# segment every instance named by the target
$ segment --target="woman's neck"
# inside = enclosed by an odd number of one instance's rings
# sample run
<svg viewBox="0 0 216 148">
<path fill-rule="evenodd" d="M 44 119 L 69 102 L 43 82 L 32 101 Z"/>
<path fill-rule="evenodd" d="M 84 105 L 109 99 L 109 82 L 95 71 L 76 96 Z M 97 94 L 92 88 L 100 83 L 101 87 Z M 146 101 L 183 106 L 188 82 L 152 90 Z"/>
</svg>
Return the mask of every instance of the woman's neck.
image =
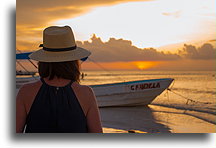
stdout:
<svg viewBox="0 0 216 148">
<path fill-rule="evenodd" d="M 59 78 L 55 76 L 52 80 L 49 80 L 49 78 L 43 78 L 45 82 L 49 85 L 54 86 L 59 86 L 59 87 L 67 85 L 69 83 L 70 83 L 71 80 L 60 78 Z"/>
</svg>

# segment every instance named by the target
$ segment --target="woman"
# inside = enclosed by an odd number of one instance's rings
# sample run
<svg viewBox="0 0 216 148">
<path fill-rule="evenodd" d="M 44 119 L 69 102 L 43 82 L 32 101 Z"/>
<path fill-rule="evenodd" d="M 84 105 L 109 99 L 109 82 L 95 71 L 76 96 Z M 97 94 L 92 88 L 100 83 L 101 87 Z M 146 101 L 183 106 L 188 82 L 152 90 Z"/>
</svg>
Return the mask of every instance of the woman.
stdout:
<svg viewBox="0 0 216 148">
<path fill-rule="evenodd" d="M 79 84 L 80 75 L 79 62 L 80 59 L 88 57 L 91 53 L 89 51 L 79 47 L 76 47 L 74 36 L 72 31 L 69 26 L 60 27 L 52 26 L 45 29 L 43 33 L 43 48 L 37 51 L 32 53 L 29 57 L 34 60 L 39 61 L 38 66 L 39 75 L 41 79 L 38 81 L 26 84 L 21 87 L 18 93 L 16 101 L 16 132 L 19 133 L 23 132 L 30 133 L 88 133 L 101 133 L 102 129 L 100 119 L 99 111 L 94 93 L 90 87 Z"/>
</svg>

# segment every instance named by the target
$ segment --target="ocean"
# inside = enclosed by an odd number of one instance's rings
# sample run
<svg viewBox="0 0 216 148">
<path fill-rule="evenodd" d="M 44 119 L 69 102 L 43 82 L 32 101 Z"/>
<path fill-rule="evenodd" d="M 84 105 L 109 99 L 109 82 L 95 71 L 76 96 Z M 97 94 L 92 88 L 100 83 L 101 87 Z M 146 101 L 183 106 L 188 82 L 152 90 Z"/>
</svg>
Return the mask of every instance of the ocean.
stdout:
<svg viewBox="0 0 216 148">
<path fill-rule="evenodd" d="M 159 132 L 202 133 L 209 133 L 216 132 L 216 80 L 215 71 L 105 71 L 82 71 L 86 75 L 80 83 L 86 85 L 103 84 L 127 81 L 150 79 L 165 78 L 174 78 L 174 82 L 170 85 L 170 91 L 166 90 L 153 101 L 150 106 L 122 107 L 114 107 L 100 108 L 102 119 L 103 125 L 110 128 L 114 128 L 126 130 L 136 130 L 150 132 Z M 144 126 L 148 122 L 152 122 L 150 127 Z"/>
<path fill-rule="evenodd" d="M 106 84 L 111 83 L 128 81 L 164 78 L 174 78 L 174 82 L 170 86 L 170 90 L 166 90 L 155 99 L 150 105 L 146 106 L 118 107 L 101 107 L 100 110 L 102 124 L 106 132 L 112 132 L 116 133 L 121 132 L 129 132 L 166 133 L 215 133 L 216 131 L 216 75 L 215 71 L 147 71 L 141 70 L 143 71 L 82 71 L 84 75 L 84 79 L 81 80 L 81 84 L 86 85 Z"/>
</svg>

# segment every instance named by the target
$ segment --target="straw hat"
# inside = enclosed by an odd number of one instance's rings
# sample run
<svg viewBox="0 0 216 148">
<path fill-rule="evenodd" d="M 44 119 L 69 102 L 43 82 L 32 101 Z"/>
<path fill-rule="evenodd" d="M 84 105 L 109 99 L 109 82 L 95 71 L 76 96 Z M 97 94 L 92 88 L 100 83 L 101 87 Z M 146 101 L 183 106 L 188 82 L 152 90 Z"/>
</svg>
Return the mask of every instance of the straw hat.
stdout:
<svg viewBox="0 0 216 148">
<path fill-rule="evenodd" d="M 76 46 L 74 36 L 72 30 L 69 26 L 60 27 L 56 26 L 52 26 L 47 28 L 43 31 L 43 45 L 39 47 L 43 47 L 43 48 L 36 51 L 29 55 L 30 59 L 43 62 L 57 62 L 72 61 L 77 60 L 88 57 L 91 53 L 87 50 Z"/>
</svg>

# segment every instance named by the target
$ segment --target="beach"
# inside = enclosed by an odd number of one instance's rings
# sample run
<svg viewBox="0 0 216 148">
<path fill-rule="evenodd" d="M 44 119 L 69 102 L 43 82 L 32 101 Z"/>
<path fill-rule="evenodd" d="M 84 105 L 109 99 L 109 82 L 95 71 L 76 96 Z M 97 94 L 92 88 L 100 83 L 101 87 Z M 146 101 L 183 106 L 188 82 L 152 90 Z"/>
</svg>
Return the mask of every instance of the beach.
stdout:
<svg viewBox="0 0 216 148">
<path fill-rule="evenodd" d="M 175 80 L 171 87 L 172 92 L 166 90 L 154 100 L 151 104 L 147 106 L 115 107 L 100 107 L 100 112 L 103 129 L 104 133 L 216 133 L 216 123 L 215 119 L 216 115 L 215 110 L 215 79 L 213 71 L 207 72 L 152 72 L 134 71 L 130 72 L 118 71 L 113 71 L 111 74 L 106 72 L 90 71 L 86 71 L 85 73 L 87 76 L 80 83 L 85 85 L 102 84 L 118 82 L 123 81 L 119 79 L 120 78 L 128 81 L 135 80 L 145 79 L 164 78 L 174 78 Z M 187 99 L 190 99 L 194 101 L 188 101 Z"/>
<path fill-rule="evenodd" d="M 136 133 L 216 133 L 215 124 L 211 123 L 195 117 L 187 113 L 183 110 L 174 109 L 170 108 L 152 105 L 147 106 L 133 107 L 122 107 L 104 108 L 100 108 L 101 115 L 104 131 L 110 133 L 128 133 L 128 131 L 133 131 Z M 113 130 L 109 130 L 110 127 Z M 122 130 L 123 131 L 119 131 L 119 129 Z M 109 127 L 108 129 L 107 131 L 107 127 Z"/>
</svg>

